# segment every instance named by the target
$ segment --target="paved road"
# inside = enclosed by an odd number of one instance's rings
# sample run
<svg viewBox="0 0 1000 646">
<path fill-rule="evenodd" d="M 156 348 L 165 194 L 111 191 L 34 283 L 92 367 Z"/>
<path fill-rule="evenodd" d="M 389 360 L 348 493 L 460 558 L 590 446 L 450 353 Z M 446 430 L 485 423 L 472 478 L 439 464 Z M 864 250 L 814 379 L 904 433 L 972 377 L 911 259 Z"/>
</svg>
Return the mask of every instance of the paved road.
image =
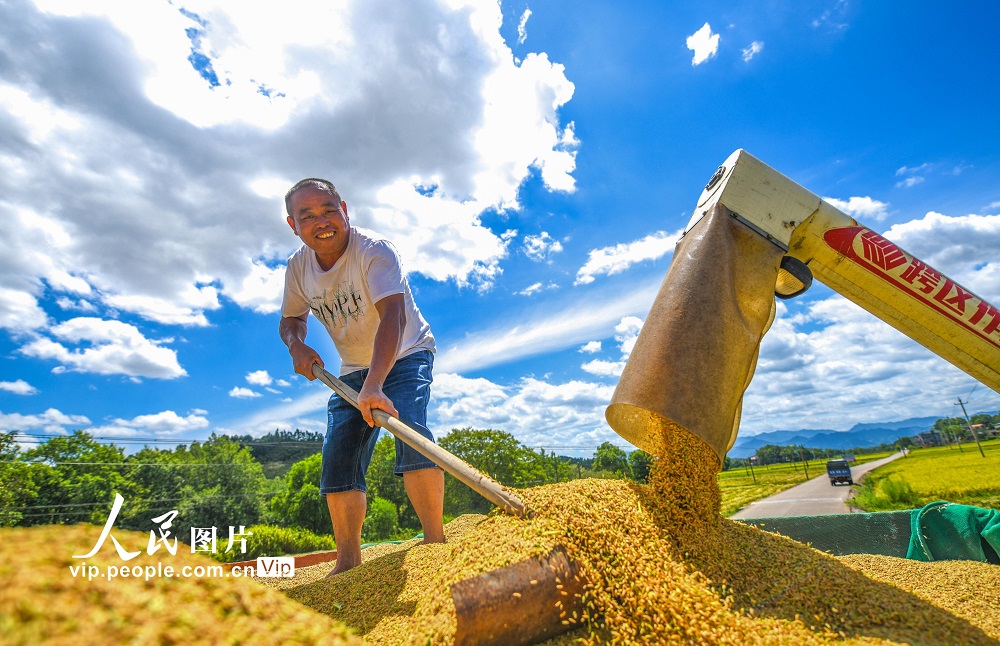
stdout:
<svg viewBox="0 0 1000 646">
<path fill-rule="evenodd" d="M 854 488 L 843 485 L 831 486 L 828 476 L 824 472 L 819 476 L 792 488 L 752 503 L 729 518 L 736 519 L 761 518 L 793 516 L 806 516 L 851 513 L 845 501 Z M 886 458 L 851 467 L 853 479 L 857 482 L 867 472 L 902 456 L 902 453 L 896 453 Z"/>
</svg>

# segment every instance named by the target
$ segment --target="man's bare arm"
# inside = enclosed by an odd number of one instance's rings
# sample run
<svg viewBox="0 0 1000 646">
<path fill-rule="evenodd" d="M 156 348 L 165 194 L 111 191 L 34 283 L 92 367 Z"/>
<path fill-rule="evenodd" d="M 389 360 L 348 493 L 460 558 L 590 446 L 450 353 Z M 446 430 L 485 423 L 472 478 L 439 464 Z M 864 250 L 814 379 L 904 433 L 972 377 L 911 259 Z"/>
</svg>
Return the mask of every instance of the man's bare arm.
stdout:
<svg viewBox="0 0 1000 646">
<path fill-rule="evenodd" d="M 364 419 L 370 426 L 374 426 L 374 421 L 371 415 L 371 408 L 378 408 L 398 418 L 398 412 L 391 401 L 382 391 L 382 385 L 396 360 L 406 320 L 403 294 L 394 294 L 379 300 L 375 305 L 380 317 L 380 323 L 375 337 L 372 358 L 368 375 L 359 393 L 358 402 Z"/>
<path fill-rule="evenodd" d="M 300 374 L 311 380 L 315 379 L 312 370 L 312 364 L 317 363 L 322 367 L 324 364 L 319 354 L 304 342 L 307 332 L 307 313 L 299 317 L 282 317 L 279 323 L 279 333 L 280 337 L 287 347 L 292 358 L 294 368 L 296 373 Z"/>
</svg>

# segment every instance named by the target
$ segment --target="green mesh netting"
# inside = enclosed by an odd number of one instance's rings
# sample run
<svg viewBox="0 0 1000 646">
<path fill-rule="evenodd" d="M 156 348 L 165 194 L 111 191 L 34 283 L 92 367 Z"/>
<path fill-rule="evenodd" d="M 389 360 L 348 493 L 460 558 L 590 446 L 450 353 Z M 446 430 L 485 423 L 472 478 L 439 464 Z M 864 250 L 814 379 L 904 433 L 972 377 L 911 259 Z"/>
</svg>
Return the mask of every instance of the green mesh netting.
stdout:
<svg viewBox="0 0 1000 646">
<path fill-rule="evenodd" d="M 744 523 L 786 536 L 837 556 L 849 554 L 873 554 L 927 561 L 960 559 L 1000 563 L 996 554 L 1000 548 L 1000 511 L 946 502 L 934 502 L 920 509 L 899 511 L 818 516 L 806 516 L 742 519 Z"/>
<path fill-rule="evenodd" d="M 803 516 L 745 519 L 740 521 L 768 531 L 778 533 L 808 544 L 817 549 L 837 555 L 856 554 L 873 554 L 905 558 L 911 538 L 911 511 L 903 511 L 847 514 L 820 516 Z"/>
</svg>

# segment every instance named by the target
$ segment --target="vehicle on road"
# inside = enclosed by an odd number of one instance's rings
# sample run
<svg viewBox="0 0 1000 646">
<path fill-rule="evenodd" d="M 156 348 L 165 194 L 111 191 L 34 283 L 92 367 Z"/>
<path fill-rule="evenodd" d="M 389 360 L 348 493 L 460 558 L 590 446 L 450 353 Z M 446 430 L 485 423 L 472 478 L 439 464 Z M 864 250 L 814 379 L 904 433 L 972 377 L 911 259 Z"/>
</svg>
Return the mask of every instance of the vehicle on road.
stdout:
<svg viewBox="0 0 1000 646">
<path fill-rule="evenodd" d="M 854 482 L 849 464 L 845 458 L 827 461 L 827 473 L 833 486 L 843 483 L 853 486 Z"/>
</svg>

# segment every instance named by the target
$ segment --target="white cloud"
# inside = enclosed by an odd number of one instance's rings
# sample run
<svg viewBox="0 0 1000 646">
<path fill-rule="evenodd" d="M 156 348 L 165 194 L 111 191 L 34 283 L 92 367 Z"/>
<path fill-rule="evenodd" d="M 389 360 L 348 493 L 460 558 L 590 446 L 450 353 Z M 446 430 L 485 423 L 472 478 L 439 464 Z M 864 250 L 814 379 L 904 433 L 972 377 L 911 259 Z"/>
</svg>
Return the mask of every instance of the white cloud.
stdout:
<svg viewBox="0 0 1000 646">
<path fill-rule="evenodd" d="M 926 162 L 916 167 L 901 166 L 896 172 L 896 176 L 901 176 L 914 175 L 929 172 L 934 168 L 934 165 Z"/>
<path fill-rule="evenodd" d="M 84 299 L 74 300 L 64 296 L 57 299 L 56 304 L 64 310 L 71 311 L 75 310 L 90 313 L 98 311 L 95 305 Z"/>
<path fill-rule="evenodd" d="M 604 418 L 604 410 L 610 401 L 614 387 L 577 380 L 560 383 L 553 383 L 533 378 L 526 378 L 511 386 L 503 386 L 485 379 L 470 379 L 453 374 L 441 373 L 435 378 L 435 393 L 429 412 L 429 422 L 439 437 L 455 427 L 492 428 L 507 431 L 528 447 L 558 448 L 560 453 L 590 456 L 602 441 L 611 441 L 619 446 L 628 444 L 608 428 Z M 571 451 L 566 447 L 585 447 L 579 451 Z"/>
<path fill-rule="evenodd" d="M 643 321 L 635 316 L 628 316 L 623 318 L 615 328 L 615 340 L 619 342 L 619 347 L 624 358 L 630 356 L 643 325 Z"/>
<path fill-rule="evenodd" d="M 938 162 L 932 163 L 927 162 L 914 167 L 903 166 L 896 171 L 896 176 L 903 178 L 894 185 L 898 188 L 911 188 L 924 182 L 928 177 L 933 175 L 954 176 L 960 175 L 967 169 L 974 167 L 968 164 L 963 164 L 952 165 Z"/>
<path fill-rule="evenodd" d="M 742 57 L 744 61 L 748 62 L 764 49 L 764 41 L 753 41 L 750 45 L 742 50 Z"/>
<path fill-rule="evenodd" d="M 442 371 L 459 373 L 502 364 L 526 357 L 574 347 L 606 333 L 609 328 L 621 321 L 623 314 L 646 314 L 663 279 L 658 277 L 634 285 L 624 295 L 616 292 L 613 298 L 598 294 L 581 302 L 580 294 L 568 294 L 560 299 L 555 299 L 527 311 L 513 312 L 508 318 L 500 319 L 491 327 L 469 333 L 457 341 L 439 338 L 438 354 L 434 367 Z"/>
<path fill-rule="evenodd" d="M 623 272 L 635 264 L 649 260 L 655 260 L 672 252 L 684 230 L 680 230 L 671 234 L 663 231 L 656 232 L 636 241 L 590 251 L 587 262 L 578 270 L 574 284 L 578 285 L 592 283 L 598 275 L 612 275 Z"/>
<path fill-rule="evenodd" d="M 841 430 L 855 423 L 898 419 L 935 414 L 948 414 L 949 397 L 969 392 L 971 378 L 907 337 L 840 296 L 836 295 L 813 304 L 797 319 L 788 316 L 783 304 L 779 304 L 779 316 L 763 341 L 756 373 L 745 397 L 742 433 L 781 429 L 822 428 Z M 941 400 L 928 399 L 928 393 L 936 393 Z M 853 411 L 849 418 L 844 417 L 843 410 Z"/>
<path fill-rule="evenodd" d="M 204 411 L 194 411 L 190 414 L 182 417 L 172 410 L 166 410 L 159 413 L 136 416 L 130 420 L 117 418 L 108 424 L 88 429 L 89 432 L 95 435 L 124 436 L 132 436 L 150 434 L 161 436 L 180 435 L 194 432 L 209 427 L 209 422 Z"/>
<path fill-rule="evenodd" d="M 520 291 L 515 293 L 522 295 L 529 296 L 538 292 L 542 290 L 543 286 L 541 282 L 537 282 L 532 284 Z"/>
<path fill-rule="evenodd" d="M 596 359 L 581 365 L 581 369 L 588 373 L 598 376 L 605 377 L 620 377 L 624 369 L 626 362 L 625 360 L 615 361 Z"/>
<path fill-rule="evenodd" d="M 10 289 L 0 286 L 0 327 L 16 333 L 22 333 L 38 329 L 47 324 L 48 317 L 38 304 L 34 295 L 25 291 Z"/>
<path fill-rule="evenodd" d="M 909 253 L 919 258 L 993 304 L 1000 302 L 1000 215 L 981 215 L 949 216 L 935 212 L 930 212 L 920 219 L 894 225 L 884 233 L 885 237 L 898 244 Z"/>
<path fill-rule="evenodd" d="M 42 329 L 48 322 L 38 302 L 90 303 L 170 325 L 206 326 L 225 301 L 262 313 L 277 311 L 283 261 L 298 243 L 284 222 L 280 195 L 298 178 L 317 174 L 314 159 L 325 159 L 323 171 L 341 187 L 355 223 L 372 227 L 396 242 L 408 270 L 436 279 L 487 287 L 501 272 L 509 241 L 480 222 L 481 213 L 518 208 L 518 188 L 535 171 L 549 190 L 573 192 L 576 148 L 573 124 L 562 124 L 558 113 L 575 92 L 563 66 L 541 51 L 516 61 L 500 33 L 502 10 L 496 2 L 415 0 L 404 4 L 351 0 L 324 3 L 289 0 L 279 13 L 260 3 L 237 7 L 218 2 L 145 7 L 106 0 L 84 3 L 41 0 L 18 18 L 46 36 L 47 47 L 21 46 L 17 30 L 2 34 L 8 67 L 22 72 L 0 84 L 0 116 L 12 139 L 27 143 L 0 153 L 0 220 L 13 224 L 0 232 L 5 258 L 0 261 L 0 326 L 17 334 Z M 39 185 L 48 186 L 45 214 L 33 212 Z M 52 62 L 74 58 L 81 63 L 71 70 Z M 416 189 L 434 186 L 432 195 Z"/>
<path fill-rule="evenodd" d="M 517 28 L 518 36 L 518 44 L 523 44 L 526 40 L 527 37 L 526 24 L 532 13 L 530 9 L 526 8 L 521 17 Z"/>
<path fill-rule="evenodd" d="M 536 282 L 521 290 L 514 293 L 525 296 L 531 296 L 545 290 L 557 289 L 558 285 L 554 283 L 550 283 L 546 285 L 540 282 Z"/>
<path fill-rule="evenodd" d="M 582 364 L 581 369 L 591 374 L 604 377 L 620 377 L 627 361 L 630 356 L 642 327 L 644 321 L 634 316 L 626 316 L 614 328 L 616 333 L 614 337 L 618 344 L 620 352 L 620 359 L 615 361 L 596 359 Z"/>
<path fill-rule="evenodd" d="M 602 345 L 601 341 L 591 341 L 580 347 L 578 351 L 583 353 L 592 354 L 602 351 Z"/>
<path fill-rule="evenodd" d="M 167 299 L 152 296 L 132 295 L 110 295 L 105 298 L 106 303 L 113 307 L 138 314 L 144 318 L 163 324 L 202 326 L 207 326 L 208 322 L 203 312 L 206 309 L 218 309 L 220 305 L 216 297 L 216 290 L 212 287 L 199 288 L 194 286 L 189 286 L 188 293 L 193 292 L 200 295 L 193 304 L 181 303 Z"/>
<path fill-rule="evenodd" d="M 38 390 L 33 386 L 21 379 L 14 381 L 0 381 L 0 390 L 9 392 L 20 395 L 32 395 L 37 394 Z"/>
<path fill-rule="evenodd" d="M 308 390 L 304 396 L 282 400 L 280 404 L 255 411 L 232 422 L 229 427 L 216 427 L 217 432 L 221 434 L 231 433 L 240 434 L 250 433 L 256 436 L 264 435 L 277 429 L 288 430 L 298 429 L 326 433 L 326 416 L 324 412 L 331 392 L 324 387 L 316 387 Z M 437 396 L 438 382 L 436 378 L 434 396 Z"/>
<path fill-rule="evenodd" d="M 925 177 L 919 176 L 911 176 L 913 177 L 908 177 L 896 183 L 895 187 L 906 188 L 911 188 L 925 181 Z"/>
<path fill-rule="evenodd" d="M 706 22 L 700 29 L 686 39 L 686 47 L 694 52 L 692 63 L 693 67 L 699 65 L 711 58 L 715 56 L 718 50 L 720 35 L 716 33 L 712 33 L 710 25 Z"/>
<path fill-rule="evenodd" d="M 225 292 L 228 297 L 241 306 L 266 314 L 277 312 L 280 308 L 284 283 L 284 265 L 269 267 L 263 261 L 251 260 L 249 273 L 243 276 L 238 285 L 225 285 Z"/>
<path fill-rule="evenodd" d="M 235 398 L 257 398 L 262 396 L 261 394 L 250 389 L 242 387 L 234 387 L 229 391 L 228 396 Z"/>
<path fill-rule="evenodd" d="M 813 28 L 819 28 L 823 27 L 835 31 L 842 31 L 848 28 L 849 24 L 845 21 L 849 8 L 847 0 L 836 0 L 833 5 L 827 9 L 817 18 L 810 23 Z"/>
<path fill-rule="evenodd" d="M 523 249 L 526 256 L 532 260 L 537 261 L 544 261 L 554 254 L 560 253 L 563 249 L 562 245 L 558 240 L 554 240 L 548 232 L 543 231 L 537 235 L 527 235 L 524 239 Z"/>
<path fill-rule="evenodd" d="M 829 197 L 822 198 L 838 209 L 864 223 L 866 221 L 873 221 L 880 222 L 888 217 L 888 204 L 866 196 L 864 197 L 851 197 L 845 200 Z"/>
<path fill-rule="evenodd" d="M 5 414 L 0 410 L 0 431 L 43 431 L 47 433 L 66 433 L 66 426 L 72 426 L 74 430 L 85 427 L 90 425 L 90 421 L 86 416 L 78 415 L 67 415 L 56 409 L 50 408 L 40 415 L 27 415 L 15 413 Z"/>
<path fill-rule="evenodd" d="M 166 340 L 148 340 L 135 326 L 118 321 L 87 317 L 78 317 L 55 325 L 49 330 L 50 334 L 63 343 L 45 337 L 36 339 L 23 346 L 19 351 L 25 355 L 45 360 L 54 360 L 70 371 L 108 375 L 119 374 L 135 377 L 171 379 L 187 375 L 186 371 L 179 365 L 175 351 L 162 345 Z"/>
<path fill-rule="evenodd" d="M 266 370 L 259 370 L 248 373 L 245 378 L 247 382 L 253 385 L 262 386 L 268 386 L 272 384 L 274 380 L 272 378 Z"/>
</svg>

